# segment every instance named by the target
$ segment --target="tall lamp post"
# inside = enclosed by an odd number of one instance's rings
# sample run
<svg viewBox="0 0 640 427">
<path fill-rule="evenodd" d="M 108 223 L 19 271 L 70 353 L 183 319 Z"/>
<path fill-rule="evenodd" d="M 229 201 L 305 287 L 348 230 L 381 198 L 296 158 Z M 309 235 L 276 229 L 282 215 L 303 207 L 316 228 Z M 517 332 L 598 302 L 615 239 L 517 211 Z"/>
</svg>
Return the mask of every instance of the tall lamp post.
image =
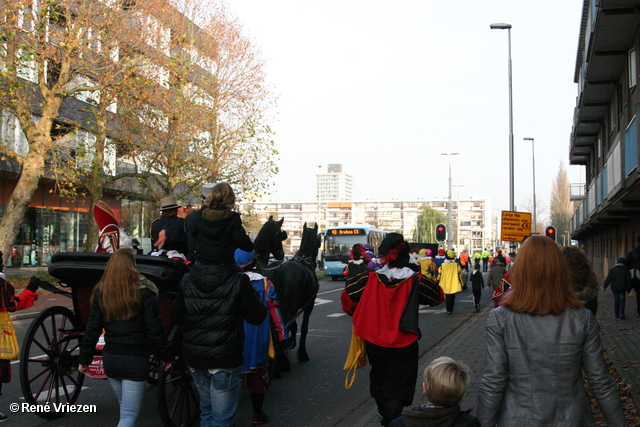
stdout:
<svg viewBox="0 0 640 427">
<path fill-rule="evenodd" d="M 515 211 L 514 196 L 514 150 L 513 127 L 513 113 L 512 90 L 512 71 L 511 48 L 511 37 L 510 32 L 512 27 L 511 24 L 503 23 L 495 23 L 490 25 L 490 29 L 508 30 L 508 72 L 509 94 L 509 183 L 510 205 L 510 210 Z"/>
<path fill-rule="evenodd" d="M 536 194 L 535 163 L 535 158 L 534 141 L 534 137 L 526 137 L 522 140 L 531 141 L 532 147 L 532 158 L 533 180 L 533 222 L 532 233 L 537 231 L 536 198 Z"/>
<path fill-rule="evenodd" d="M 453 249 L 452 232 L 452 185 L 451 162 L 451 156 L 460 154 L 458 153 L 440 153 L 443 155 L 449 156 L 449 192 L 448 213 L 447 248 L 448 249 Z"/>
<path fill-rule="evenodd" d="M 457 218 L 456 239 L 456 248 L 455 248 L 457 252 L 460 252 L 460 208 L 459 189 L 460 187 L 464 187 L 465 186 L 460 184 L 458 185 L 453 185 L 453 187 L 456 187 L 457 191 Z M 464 249 L 464 244 L 463 247 Z"/>
</svg>

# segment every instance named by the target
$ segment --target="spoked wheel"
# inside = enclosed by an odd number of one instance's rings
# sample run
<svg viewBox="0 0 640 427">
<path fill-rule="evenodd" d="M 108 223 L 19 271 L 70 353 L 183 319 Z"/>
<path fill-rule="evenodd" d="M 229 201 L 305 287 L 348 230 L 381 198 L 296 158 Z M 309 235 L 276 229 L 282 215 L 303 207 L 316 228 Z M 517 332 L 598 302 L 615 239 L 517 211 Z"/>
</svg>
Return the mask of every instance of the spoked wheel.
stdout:
<svg viewBox="0 0 640 427">
<path fill-rule="evenodd" d="M 187 427 L 195 425 L 199 420 L 200 413 L 198 392 L 192 379 L 191 374 L 188 368 L 181 358 L 177 358 L 170 369 L 166 372 L 162 367 L 162 363 L 159 370 L 158 383 L 158 406 L 160 417 L 165 427 Z"/>
<path fill-rule="evenodd" d="M 77 371 L 80 346 L 83 336 L 83 325 L 71 311 L 64 307 L 54 306 L 46 309 L 32 322 L 25 337 L 20 353 L 20 378 L 23 395 L 28 404 L 49 404 L 51 412 L 37 412 L 38 416 L 48 419 L 53 419 L 62 416 L 64 412 L 55 412 L 55 405 L 73 404 L 79 396 L 85 376 Z"/>
</svg>

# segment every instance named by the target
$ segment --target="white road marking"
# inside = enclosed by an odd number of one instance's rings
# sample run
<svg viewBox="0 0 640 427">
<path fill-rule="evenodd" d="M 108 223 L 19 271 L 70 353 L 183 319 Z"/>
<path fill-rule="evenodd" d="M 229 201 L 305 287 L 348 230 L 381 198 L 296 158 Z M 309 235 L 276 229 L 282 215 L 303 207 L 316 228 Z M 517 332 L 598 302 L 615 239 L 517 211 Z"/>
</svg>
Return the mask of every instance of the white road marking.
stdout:
<svg viewBox="0 0 640 427">
<path fill-rule="evenodd" d="M 346 313 L 335 313 L 325 316 L 327 317 L 331 317 L 335 318 L 339 317 L 346 316 Z"/>
<path fill-rule="evenodd" d="M 419 312 L 421 314 L 442 314 L 446 313 L 446 308 L 442 308 L 444 309 L 420 309 Z"/>
<path fill-rule="evenodd" d="M 341 291 L 345 288 L 339 288 L 337 289 L 336 289 L 319 293 L 316 295 L 322 295 L 335 292 L 343 292 Z"/>
<path fill-rule="evenodd" d="M 315 306 L 330 303 L 334 301 L 332 300 L 323 299 L 319 298 L 316 298 L 314 304 Z"/>
</svg>

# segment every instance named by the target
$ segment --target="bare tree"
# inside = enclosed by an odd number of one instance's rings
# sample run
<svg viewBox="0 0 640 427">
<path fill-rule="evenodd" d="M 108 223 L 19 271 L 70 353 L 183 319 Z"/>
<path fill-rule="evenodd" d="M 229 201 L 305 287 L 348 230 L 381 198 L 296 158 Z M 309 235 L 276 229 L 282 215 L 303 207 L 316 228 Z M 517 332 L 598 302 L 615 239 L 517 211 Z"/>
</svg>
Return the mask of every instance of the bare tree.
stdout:
<svg viewBox="0 0 640 427">
<path fill-rule="evenodd" d="M 567 172 L 563 162 L 560 162 L 558 172 L 552 186 L 552 190 L 550 204 L 550 217 L 551 223 L 556 229 L 556 234 L 559 238 L 567 234 L 569 230 L 569 225 L 573 209 L 570 199 L 570 184 Z"/>
</svg>

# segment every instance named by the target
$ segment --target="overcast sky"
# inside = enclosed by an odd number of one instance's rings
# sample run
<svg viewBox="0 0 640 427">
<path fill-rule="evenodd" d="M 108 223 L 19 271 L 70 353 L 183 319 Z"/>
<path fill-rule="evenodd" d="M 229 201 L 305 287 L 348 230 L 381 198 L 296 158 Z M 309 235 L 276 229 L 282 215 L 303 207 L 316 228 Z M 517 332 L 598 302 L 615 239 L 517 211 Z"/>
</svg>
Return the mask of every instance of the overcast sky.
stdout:
<svg viewBox="0 0 640 427">
<path fill-rule="evenodd" d="M 535 137 L 536 189 L 539 217 L 547 218 L 552 184 L 563 161 L 572 183 L 584 182 L 584 168 L 569 165 L 569 141 L 578 86 L 573 82 L 582 7 L 582 0 L 543 0 L 539 1 L 489 0 L 484 1 L 386 0 L 227 0 L 229 5 L 261 51 L 266 62 L 269 82 L 278 99 L 275 127 L 280 173 L 276 176 L 271 200 L 315 200 L 315 173 L 329 163 L 342 163 L 343 171 L 355 175 L 355 199 L 382 199 L 448 198 L 448 159 L 440 153 L 459 152 L 452 159 L 453 185 L 464 185 L 454 189 L 453 198 L 490 197 L 494 215 L 509 208 L 508 125 L 508 31 L 489 29 L 491 23 L 508 23 L 512 25 L 513 98 L 516 208 L 530 206 L 533 193 L 531 143 L 522 138 Z"/>
</svg>

